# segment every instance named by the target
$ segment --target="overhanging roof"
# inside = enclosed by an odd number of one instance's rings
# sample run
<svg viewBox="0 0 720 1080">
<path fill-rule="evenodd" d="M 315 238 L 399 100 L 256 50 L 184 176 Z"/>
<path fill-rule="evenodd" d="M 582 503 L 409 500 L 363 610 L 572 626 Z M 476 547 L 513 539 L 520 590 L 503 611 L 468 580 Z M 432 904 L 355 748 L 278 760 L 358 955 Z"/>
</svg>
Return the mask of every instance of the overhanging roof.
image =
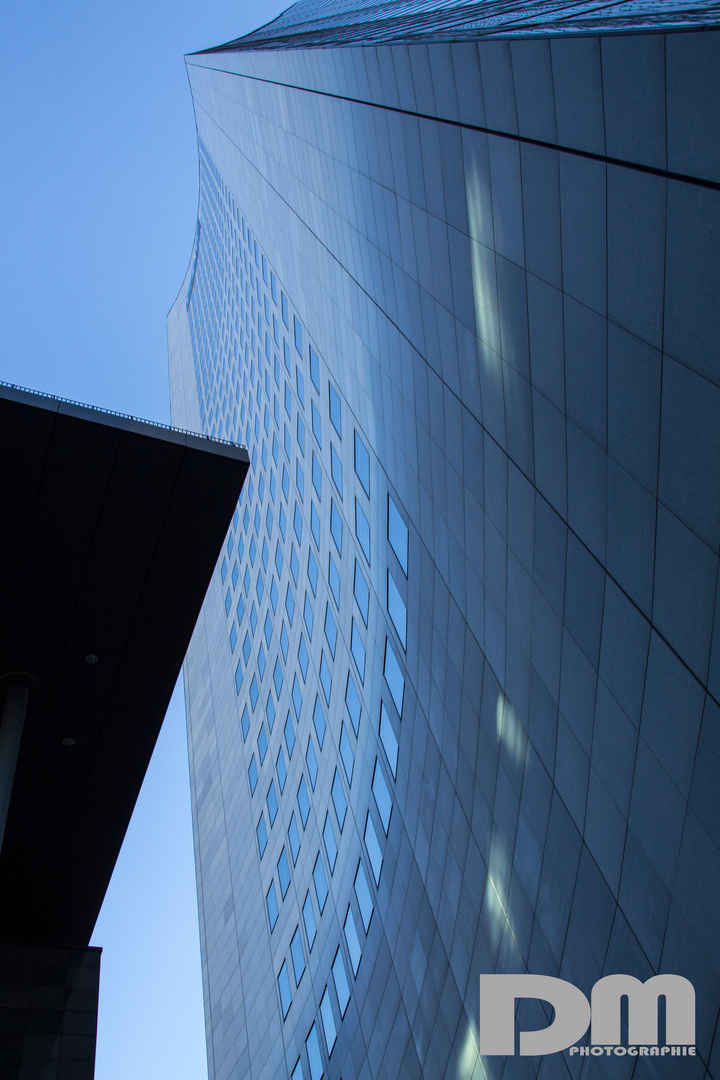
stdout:
<svg viewBox="0 0 720 1080">
<path fill-rule="evenodd" d="M 0 939 L 86 946 L 89 940 L 200 608 L 249 466 L 247 450 L 236 446 L 0 385 L 0 717 L 6 686 L 24 672 L 38 682 L 32 684 L 0 857 Z"/>
</svg>

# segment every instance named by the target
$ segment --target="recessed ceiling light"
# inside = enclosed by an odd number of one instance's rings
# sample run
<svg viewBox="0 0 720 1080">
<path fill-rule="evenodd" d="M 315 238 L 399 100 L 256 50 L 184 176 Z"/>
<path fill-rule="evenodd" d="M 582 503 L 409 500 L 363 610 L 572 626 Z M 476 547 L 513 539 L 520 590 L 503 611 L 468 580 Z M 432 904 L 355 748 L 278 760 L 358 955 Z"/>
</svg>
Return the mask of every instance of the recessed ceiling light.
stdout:
<svg viewBox="0 0 720 1080">
<path fill-rule="evenodd" d="M 99 661 L 99 656 L 94 653 L 88 653 L 85 657 L 85 662 L 90 665 L 96 665 Z"/>
</svg>

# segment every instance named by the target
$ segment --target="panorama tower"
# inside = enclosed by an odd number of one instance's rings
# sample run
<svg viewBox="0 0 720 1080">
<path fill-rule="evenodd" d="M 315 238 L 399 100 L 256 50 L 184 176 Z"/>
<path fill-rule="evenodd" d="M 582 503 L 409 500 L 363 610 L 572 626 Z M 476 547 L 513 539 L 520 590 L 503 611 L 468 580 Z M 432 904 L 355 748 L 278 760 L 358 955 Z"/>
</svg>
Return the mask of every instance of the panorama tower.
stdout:
<svg viewBox="0 0 720 1080">
<path fill-rule="evenodd" d="M 720 826 L 716 773 L 719 756 L 720 640 L 716 611 L 720 525 L 720 170 L 718 5 L 639 2 L 555 4 L 303 2 L 249 37 L 187 58 L 199 139 L 200 199 L 193 258 L 168 322 L 173 423 L 247 444 L 251 468 L 185 662 L 185 682 L 210 1080 L 400 1078 L 718 1077 Z M 692 980 L 697 996 L 697 1056 L 678 1060 L 478 1056 L 478 976 L 497 971 L 559 976 L 588 993 L 601 975 L 676 973 Z M 527 1000 L 517 1018 L 524 1029 L 548 1025 L 542 1004 Z"/>
</svg>

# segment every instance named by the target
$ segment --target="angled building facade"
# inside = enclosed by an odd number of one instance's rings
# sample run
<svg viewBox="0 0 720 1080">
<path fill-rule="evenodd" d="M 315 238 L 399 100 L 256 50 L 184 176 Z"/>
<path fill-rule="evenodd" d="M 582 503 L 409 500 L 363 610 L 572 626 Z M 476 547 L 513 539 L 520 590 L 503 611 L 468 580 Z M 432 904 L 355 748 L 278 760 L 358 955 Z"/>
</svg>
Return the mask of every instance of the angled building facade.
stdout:
<svg viewBox="0 0 720 1080">
<path fill-rule="evenodd" d="M 481 1057 L 478 1053 L 478 975 L 517 972 L 558 976 L 589 992 L 601 975 L 676 973 L 692 980 L 697 996 L 697 1055 L 683 1059 L 683 1077 L 717 1076 L 720 937 L 713 909 L 720 882 L 718 786 L 720 658 L 716 613 L 720 527 L 720 196 L 717 101 L 720 44 L 716 5 L 627 4 L 522 5 L 304 3 L 246 39 L 187 58 L 199 137 L 200 203 L 193 257 L 168 323 L 173 422 L 247 443 L 252 467 L 187 657 L 185 677 L 210 1078 L 455 1078 L 600 1075 L 594 1057 Z M 668 1058 L 604 1063 L 612 1076 L 680 1076 Z M 540 1002 L 524 1001 L 517 1020 L 527 1030 L 550 1022 Z"/>
</svg>

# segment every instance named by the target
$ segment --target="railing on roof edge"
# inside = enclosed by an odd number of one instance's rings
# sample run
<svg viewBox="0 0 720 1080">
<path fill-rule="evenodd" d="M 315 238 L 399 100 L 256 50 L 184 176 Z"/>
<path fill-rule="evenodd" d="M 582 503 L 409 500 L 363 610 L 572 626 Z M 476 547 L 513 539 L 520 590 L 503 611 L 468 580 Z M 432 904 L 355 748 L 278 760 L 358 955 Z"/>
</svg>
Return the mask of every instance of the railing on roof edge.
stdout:
<svg viewBox="0 0 720 1080">
<path fill-rule="evenodd" d="M 151 426 L 212 442 L 239 448 L 246 448 L 243 444 L 227 439 L 166 424 L 125 413 L 62 397 L 12 383 L 0 379 L 0 387 L 18 391 L 32 395 L 67 404 Z"/>
</svg>

